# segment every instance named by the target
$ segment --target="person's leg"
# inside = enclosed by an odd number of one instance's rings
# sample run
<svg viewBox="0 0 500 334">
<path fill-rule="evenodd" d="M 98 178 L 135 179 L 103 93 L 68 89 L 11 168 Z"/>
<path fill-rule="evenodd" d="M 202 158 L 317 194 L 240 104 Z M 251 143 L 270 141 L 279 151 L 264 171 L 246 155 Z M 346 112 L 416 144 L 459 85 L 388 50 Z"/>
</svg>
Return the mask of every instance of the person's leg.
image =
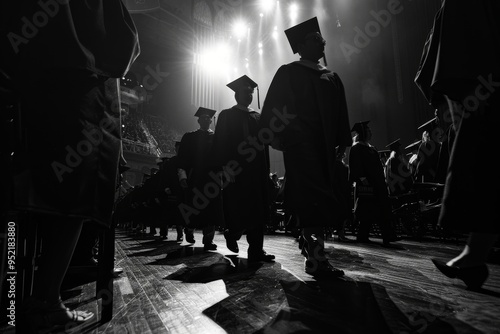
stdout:
<svg viewBox="0 0 500 334">
<path fill-rule="evenodd" d="M 324 240 L 324 227 L 313 227 L 309 228 L 304 228 L 302 233 L 303 241 L 302 254 L 306 257 L 305 264 L 305 272 L 314 275 L 328 274 L 334 276 L 340 276 L 344 275 L 344 272 L 331 266 L 327 259 L 324 251 L 325 247 Z"/>
<path fill-rule="evenodd" d="M 186 227 L 185 226 L 184 231 L 186 237 L 186 241 L 189 243 L 195 243 L 194 234 L 194 228 L 190 228 Z"/>
<path fill-rule="evenodd" d="M 69 218 L 54 216 L 40 216 L 39 222 L 42 238 L 42 248 L 35 276 L 32 296 L 36 299 L 50 303 L 55 303 L 59 301 L 60 297 L 60 289 L 65 275 L 68 268 L 82 228 L 83 223 L 81 219 Z"/>
<path fill-rule="evenodd" d="M 183 228 L 182 224 L 177 223 L 176 226 L 177 237 L 177 241 L 183 241 Z"/>
<path fill-rule="evenodd" d="M 37 270 L 35 271 L 33 288 L 31 296 L 24 301 L 20 318 L 20 330 L 36 330 L 49 327 L 81 323 L 95 316 L 92 312 L 82 311 L 69 311 L 61 301 L 60 292 L 63 281 L 81 232 L 83 223 L 81 219 L 53 216 L 41 216 L 35 215 L 39 227 L 42 241 L 41 254 L 37 262 Z"/>
<path fill-rule="evenodd" d="M 263 247 L 264 241 L 264 232 L 265 226 L 260 224 L 251 228 L 247 229 L 246 233 L 246 237 L 248 244 L 248 261 L 251 262 L 260 262 L 258 261 L 270 262 L 274 261 L 275 257 L 274 255 L 268 254 L 265 252 Z"/>
<path fill-rule="evenodd" d="M 499 234 L 481 233 L 470 233 L 468 240 L 466 245 L 462 251 L 458 256 L 447 262 L 447 266 L 455 266 L 463 268 L 477 266 L 485 264 L 489 253 L 494 244 L 498 238 Z"/>
<path fill-rule="evenodd" d="M 226 240 L 226 247 L 231 251 L 238 254 L 239 250 L 238 244 L 237 242 L 241 237 L 243 233 L 243 231 L 239 229 L 229 227 L 227 228 L 226 228 L 224 232 L 224 236 Z"/>
<path fill-rule="evenodd" d="M 207 250 L 215 250 L 217 249 L 217 245 L 213 243 L 213 241 L 215 234 L 215 226 L 213 225 L 209 225 L 211 226 L 207 226 L 202 229 L 203 235 L 202 243 L 204 244 L 204 249 Z"/>
</svg>

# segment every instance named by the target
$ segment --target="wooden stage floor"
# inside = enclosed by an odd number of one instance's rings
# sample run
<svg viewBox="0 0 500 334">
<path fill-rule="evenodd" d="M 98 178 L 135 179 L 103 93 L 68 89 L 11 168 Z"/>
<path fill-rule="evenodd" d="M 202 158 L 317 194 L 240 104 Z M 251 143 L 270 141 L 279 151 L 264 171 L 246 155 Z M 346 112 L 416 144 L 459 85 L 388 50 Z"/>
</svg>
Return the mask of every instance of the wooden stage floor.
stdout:
<svg viewBox="0 0 500 334">
<path fill-rule="evenodd" d="M 479 292 L 467 291 L 462 281 L 448 278 L 439 273 L 430 260 L 434 257 L 448 259 L 458 253 L 462 246 L 461 242 L 415 241 L 405 240 L 398 242 L 404 249 L 387 249 L 378 244 L 341 243 L 330 239 L 326 245 L 329 259 L 334 266 L 343 269 L 347 275 L 340 279 L 316 280 L 303 271 L 304 259 L 300 253 L 295 238 L 290 235 L 277 233 L 264 236 L 266 252 L 276 255 L 276 262 L 248 266 L 246 259 L 247 242 L 244 236 L 240 242 L 240 253 L 236 255 L 227 249 L 223 235 L 217 231 L 215 238 L 218 251 L 203 252 L 200 232 L 195 233 L 196 243 L 192 245 L 175 241 L 176 232 L 169 229 L 169 241 L 116 229 L 116 265 L 123 268 L 124 272 L 114 280 L 113 320 L 100 325 L 98 318 L 79 333 L 191 333 L 195 334 L 242 333 L 500 333 L 500 267 L 496 249 L 492 252 L 489 279 Z M 95 302 L 95 283 L 88 283 L 64 292 L 66 305 L 98 312 L 101 300 Z"/>
</svg>

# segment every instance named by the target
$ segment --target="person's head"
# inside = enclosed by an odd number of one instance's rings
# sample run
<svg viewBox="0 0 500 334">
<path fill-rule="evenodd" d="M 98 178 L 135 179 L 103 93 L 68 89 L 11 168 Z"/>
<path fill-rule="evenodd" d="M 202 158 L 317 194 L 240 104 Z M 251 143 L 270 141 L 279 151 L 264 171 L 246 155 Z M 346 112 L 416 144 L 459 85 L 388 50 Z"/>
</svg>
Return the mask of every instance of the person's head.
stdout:
<svg viewBox="0 0 500 334">
<path fill-rule="evenodd" d="M 196 113 L 195 114 L 196 117 L 198 117 L 198 124 L 200 125 L 200 129 L 205 130 L 205 131 L 209 129 L 212 122 L 212 119 L 215 113 L 215 110 L 200 107 Z"/>
<path fill-rule="evenodd" d="M 212 122 L 212 117 L 211 117 L 208 115 L 204 114 L 198 117 L 198 124 L 199 124 L 201 129 L 203 130 L 207 130 L 209 129 Z"/>
<path fill-rule="evenodd" d="M 299 53 L 302 59 L 306 59 L 315 62 L 324 57 L 324 50 L 326 43 L 325 39 L 322 36 L 317 18 L 314 17 L 286 30 L 285 33 L 292 48 L 293 54 Z"/>
<path fill-rule="evenodd" d="M 234 91 L 234 97 L 237 103 L 245 107 L 249 107 L 253 100 L 253 96 L 254 90 L 257 86 L 257 83 L 256 83 L 246 75 L 244 75 L 239 78 L 226 85 L 230 88 L 230 89 Z"/>
<path fill-rule="evenodd" d="M 253 99 L 253 97 L 254 89 L 249 86 L 239 88 L 234 95 L 236 102 L 240 105 L 247 107 L 252 103 Z"/>
<path fill-rule="evenodd" d="M 351 130 L 351 132 L 355 132 L 355 136 L 353 140 L 361 142 L 366 142 L 370 141 L 372 137 L 372 133 L 370 128 L 368 125 L 369 121 L 365 121 L 361 122 L 355 123 Z"/>
<path fill-rule="evenodd" d="M 324 57 L 324 51 L 326 42 L 322 36 L 319 32 L 308 33 L 303 42 L 299 43 L 298 48 L 298 52 L 302 59 L 310 60 L 311 61 L 316 62 L 320 59 Z"/>
</svg>

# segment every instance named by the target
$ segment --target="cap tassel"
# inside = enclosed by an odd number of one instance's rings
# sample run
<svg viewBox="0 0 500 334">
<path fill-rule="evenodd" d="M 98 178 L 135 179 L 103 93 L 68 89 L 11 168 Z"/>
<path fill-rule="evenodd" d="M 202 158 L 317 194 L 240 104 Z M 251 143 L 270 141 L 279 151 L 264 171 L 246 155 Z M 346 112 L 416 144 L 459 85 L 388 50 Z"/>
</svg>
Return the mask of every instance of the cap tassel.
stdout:
<svg viewBox="0 0 500 334">
<path fill-rule="evenodd" d="M 260 99 L 259 88 L 257 85 L 256 89 L 257 87 L 257 93 L 258 105 L 258 109 L 260 109 Z"/>
<path fill-rule="evenodd" d="M 323 55 L 323 60 L 325 68 L 326 67 L 328 66 L 327 63 L 325 55 Z"/>
</svg>

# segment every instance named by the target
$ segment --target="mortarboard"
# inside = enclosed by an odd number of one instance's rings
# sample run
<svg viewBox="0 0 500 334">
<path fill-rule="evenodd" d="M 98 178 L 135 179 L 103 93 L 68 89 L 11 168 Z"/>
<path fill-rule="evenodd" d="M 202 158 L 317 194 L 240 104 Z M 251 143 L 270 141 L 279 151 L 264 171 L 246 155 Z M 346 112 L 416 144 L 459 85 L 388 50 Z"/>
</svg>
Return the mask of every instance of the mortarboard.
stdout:
<svg viewBox="0 0 500 334">
<path fill-rule="evenodd" d="M 318 21 L 316 16 L 310 19 L 292 27 L 284 31 L 294 54 L 298 53 L 298 45 L 304 42 L 305 39 L 308 34 L 317 32 L 321 34 Z"/>
<path fill-rule="evenodd" d="M 197 111 L 194 116 L 197 117 L 199 117 L 203 115 L 208 115 L 211 119 L 217 111 L 210 109 L 202 107 L 200 107 Z"/>
<path fill-rule="evenodd" d="M 236 92 L 240 89 L 249 87 L 253 90 L 254 89 L 258 86 L 256 82 L 255 82 L 246 75 L 243 75 L 237 79 L 227 84 L 227 86 L 231 89 Z"/>
<path fill-rule="evenodd" d="M 351 132 L 355 132 L 360 133 L 365 129 L 367 125 L 370 121 L 361 121 L 363 122 L 358 122 L 354 124 L 351 130 Z"/>
<path fill-rule="evenodd" d="M 418 129 L 419 130 L 425 131 L 426 130 L 431 130 L 436 124 L 437 126 L 438 119 L 439 118 L 435 117 L 430 120 L 419 126 Z"/>
<path fill-rule="evenodd" d="M 246 75 L 244 75 L 226 85 L 228 87 L 235 92 L 237 92 L 241 89 L 248 89 L 253 91 L 256 87 L 257 89 L 258 107 L 260 110 L 260 100 L 258 84 L 251 79 Z"/>
<path fill-rule="evenodd" d="M 386 147 L 390 149 L 391 151 L 395 151 L 400 145 L 401 147 L 400 138 L 399 138 L 385 146 Z"/>
<path fill-rule="evenodd" d="M 420 145 L 422 141 L 423 140 L 419 140 L 415 142 L 414 142 L 411 144 L 405 147 L 405 150 L 410 150 L 412 151 L 418 149 L 418 148 Z"/>
</svg>

